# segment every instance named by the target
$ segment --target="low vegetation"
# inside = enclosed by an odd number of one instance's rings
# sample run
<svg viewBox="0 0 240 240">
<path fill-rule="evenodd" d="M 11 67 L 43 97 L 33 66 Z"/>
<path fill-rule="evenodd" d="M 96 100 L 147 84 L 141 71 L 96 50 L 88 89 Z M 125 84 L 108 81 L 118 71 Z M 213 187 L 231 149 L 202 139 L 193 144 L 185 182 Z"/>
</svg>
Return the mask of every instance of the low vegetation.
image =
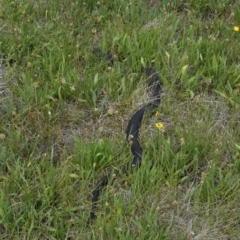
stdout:
<svg viewBox="0 0 240 240">
<path fill-rule="evenodd" d="M 240 130 L 239 126 L 240 48 L 240 5 L 238 1 L 222 0 L 216 1 L 122 0 L 110 1 L 32 0 L 0 0 L 0 50 L 2 62 L 0 74 L 0 239 L 157 239 L 230 240 L 239 239 L 240 193 Z M 95 183 L 104 173 L 118 169 L 131 160 L 132 156 L 125 140 L 125 130 L 128 122 L 134 112 L 149 101 L 147 78 L 140 72 L 141 66 L 151 66 L 160 73 L 162 88 L 162 99 L 157 115 L 144 117 L 140 131 L 140 141 L 144 152 L 142 167 L 126 175 L 121 174 L 102 193 L 97 209 L 98 217 L 90 227 L 85 225 L 91 206 L 91 192 Z M 94 47 L 114 55 L 114 65 L 109 68 L 105 60 L 92 54 Z"/>
</svg>

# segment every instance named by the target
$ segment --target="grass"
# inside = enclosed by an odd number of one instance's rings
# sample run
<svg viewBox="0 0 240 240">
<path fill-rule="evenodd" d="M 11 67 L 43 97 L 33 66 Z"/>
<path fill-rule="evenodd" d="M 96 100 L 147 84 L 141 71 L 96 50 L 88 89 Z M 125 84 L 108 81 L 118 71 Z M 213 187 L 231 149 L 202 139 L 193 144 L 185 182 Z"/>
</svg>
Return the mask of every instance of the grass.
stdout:
<svg viewBox="0 0 240 240">
<path fill-rule="evenodd" d="M 0 0 L 0 27 L 1 31 L 0 50 L 3 61 L 0 86 L 0 234 L 2 239 L 182 239 L 239 239 L 239 178 L 240 168 L 239 153 L 240 149 L 239 108 L 240 67 L 239 62 L 239 32 L 233 31 L 233 26 L 240 26 L 240 4 L 236 1 L 223 0 L 217 1 L 168 1 L 133 0 L 101 1 L 18 1 Z M 145 65 L 154 67 L 160 74 L 162 81 L 162 98 L 158 116 L 144 117 L 140 132 L 140 140 L 144 151 L 142 168 L 127 175 L 122 174 L 102 193 L 97 212 L 99 216 L 91 227 L 84 226 L 91 207 L 91 194 L 94 184 L 102 175 L 131 161 L 132 156 L 125 142 L 125 129 L 132 114 L 149 100 L 146 77 L 142 76 L 139 69 Z M 104 60 L 92 54 L 92 50 L 97 47 L 114 55 L 115 64 L 110 70 Z M 164 131 L 159 131 L 154 125 L 158 122 L 164 123 Z"/>
</svg>

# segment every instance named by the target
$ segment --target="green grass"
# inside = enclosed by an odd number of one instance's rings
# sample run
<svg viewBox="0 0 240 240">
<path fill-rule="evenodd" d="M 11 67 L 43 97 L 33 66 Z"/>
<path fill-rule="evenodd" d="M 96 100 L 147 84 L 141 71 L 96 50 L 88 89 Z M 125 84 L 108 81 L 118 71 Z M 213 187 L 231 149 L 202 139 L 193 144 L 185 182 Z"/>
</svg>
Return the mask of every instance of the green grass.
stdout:
<svg viewBox="0 0 240 240">
<path fill-rule="evenodd" d="M 198 1 L 194 0 L 180 1 L 121 0 L 111 1 L 36 1 L 22 0 L 18 1 L 0 0 L 0 52 L 5 70 L 2 74 L 4 85 L 0 86 L 0 239 L 183 239 L 239 239 L 240 192 L 239 187 L 240 162 L 239 95 L 240 78 L 239 49 L 240 32 L 233 32 L 233 26 L 240 26 L 240 4 L 236 1 L 223 0 L 217 1 Z M 133 158 L 125 141 L 125 129 L 133 113 L 151 99 L 147 91 L 147 79 L 139 72 L 143 65 L 155 67 L 162 79 L 162 99 L 159 109 L 160 116 L 145 116 L 140 131 L 140 141 L 144 151 L 142 167 L 126 175 L 122 174 L 102 192 L 97 211 L 98 217 L 91 227 L 85 225 L 91 206 L 91 192 L 95 183 L 104 173 L 119 169 Z M 105 61 L 92 54 L 92 50 L 97 47 L 114 55 L 115 64 L 110 70 Z M 154 125 L 158 122 L 164 123 L 164 131 L 159 131 Z"/>
</svg>

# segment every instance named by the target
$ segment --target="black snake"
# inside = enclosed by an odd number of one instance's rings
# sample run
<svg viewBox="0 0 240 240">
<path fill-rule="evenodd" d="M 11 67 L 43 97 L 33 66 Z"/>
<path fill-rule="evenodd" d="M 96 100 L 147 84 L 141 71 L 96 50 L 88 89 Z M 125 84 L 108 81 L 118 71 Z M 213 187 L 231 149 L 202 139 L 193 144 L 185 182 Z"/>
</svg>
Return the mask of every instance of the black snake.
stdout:
<svg viewBox="0 0 240 240">
<path fill-rule="evenodd" d="M 152 92 L 152 101 L 142 108 L 135 113 L 130 120 L 128 124 L 126 132 L 126 136 L 127 142 L 131 149 L 133 156 L 131 167 L 140 166 L 142 157 L 142 149 L 139 142 L 138 137 L 140 125 L 144 114 L 147 113 L 154 113 L 154 111 L 159 105 L 161 100 L 160 95 L 161 88 L 159 75 L 154 69 L 146 67 L 140 70 L 145 73 L 148 77 L 150 81 L 149 86 Z M 87 224 L 91 223 L 96 216 L 95 212 L 98 199 L 99 199 L 100 192 L 102 188 L 106 186 L 112 174 L 110 173 L 103 176 L 96 184 L 94 189 L 92 193 L 92 207 L 90 213 L 90 215 L 88 219 Z M 98 49 L 93 49 L 93 53 L 106 60 L 110 66 L 114 64 L 114 60 L 111 54 L 107 54 L 103 53 Z M 130 170 L 128 165 L 123 170 L 124 174 L 125 173 Z M 114 176 L 118 173 L 115 171 Z"/>
</svg>

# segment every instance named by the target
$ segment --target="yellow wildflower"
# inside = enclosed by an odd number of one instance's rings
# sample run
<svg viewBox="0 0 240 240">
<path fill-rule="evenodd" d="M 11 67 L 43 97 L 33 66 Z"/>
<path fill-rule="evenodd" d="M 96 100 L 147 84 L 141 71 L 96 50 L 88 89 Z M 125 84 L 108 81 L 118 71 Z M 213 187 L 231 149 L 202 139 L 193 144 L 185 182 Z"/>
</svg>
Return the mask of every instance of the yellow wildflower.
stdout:
<svg viewBox="0 0 240 240">
<path fill-rule="evenodd" d="M 160 130 L 165 126 L 160 122 L 159 122 L 155 124 L 156 128 L 158 128 Z"/>
<path fill-rule="evenodd" d="M 238 32 L 239 31 L 239 27 L 238 26 L 234 26 L 233 29 L 233 31 Z"/>
<path fill-rule="evenodd" d="M 156 110 L 155 116 L 159 116 L 161 114 L 157 111 Z"/>
</svg>

